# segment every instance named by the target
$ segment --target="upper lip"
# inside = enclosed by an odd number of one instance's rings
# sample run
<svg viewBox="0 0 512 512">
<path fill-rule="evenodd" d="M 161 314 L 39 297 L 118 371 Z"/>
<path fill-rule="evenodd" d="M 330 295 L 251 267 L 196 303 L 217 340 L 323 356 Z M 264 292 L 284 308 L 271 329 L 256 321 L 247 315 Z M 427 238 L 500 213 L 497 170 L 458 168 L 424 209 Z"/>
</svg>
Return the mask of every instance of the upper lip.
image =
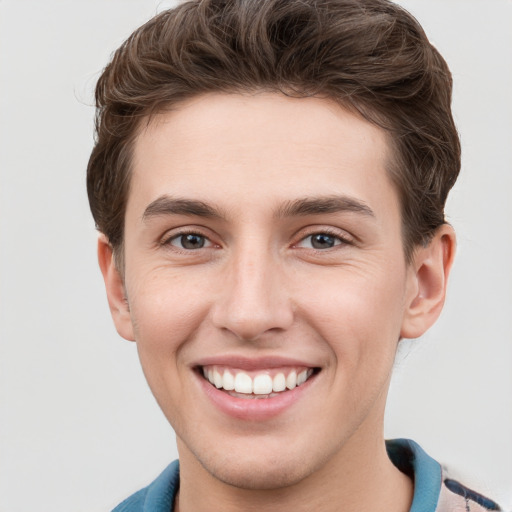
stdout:
<svg viewBox="0 0 512 512">
<path fill-rule="evenodd" d="M 224 366 L 249 371 L 286 367 L 299 367 L 314 368 L 319 366 L 307 361 L 288 357 L 278 356 L 271 356 L 249 357 L 234 355 L 224 355 L 220 356 L 213 356 L 202 358 L 193 365 L 194 367 L 215 366 Z"/>
</svg>

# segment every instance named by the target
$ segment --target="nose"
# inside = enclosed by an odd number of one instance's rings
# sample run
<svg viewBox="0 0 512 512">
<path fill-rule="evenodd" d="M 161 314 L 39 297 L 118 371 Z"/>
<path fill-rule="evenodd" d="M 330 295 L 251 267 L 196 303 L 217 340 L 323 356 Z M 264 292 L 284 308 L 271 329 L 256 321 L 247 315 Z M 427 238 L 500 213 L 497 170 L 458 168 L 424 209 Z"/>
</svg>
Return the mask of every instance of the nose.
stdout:
<svg viewBox="0 0 512 512">
<path fill-rule="evenodd" d="M 239 339 L 249 341 L 255 341 L 271 331 L 275 332 L 284 331 L 293 323 L 294 315 L 290 297 L 286 290 L 285 281 L 283 270 L 270 251 L 249 249 L 240 251 L 227 264 L 226 278 L 222 284 L 223 288 L 216 302 L 213 306 L 212 319 L 216 328 L 229 331 Z"/>
</svg>

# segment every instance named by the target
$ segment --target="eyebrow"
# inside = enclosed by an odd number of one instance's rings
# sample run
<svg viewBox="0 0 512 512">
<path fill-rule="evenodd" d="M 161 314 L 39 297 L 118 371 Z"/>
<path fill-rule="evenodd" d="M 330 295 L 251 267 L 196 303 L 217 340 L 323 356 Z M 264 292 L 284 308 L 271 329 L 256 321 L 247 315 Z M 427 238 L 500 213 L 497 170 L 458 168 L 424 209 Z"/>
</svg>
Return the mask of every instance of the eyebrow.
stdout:
<svg viewBox="0 0 512 512">
<path fill-rule="evenodd" d="M 158 198 L 149 204 L 142 215 L 142 220 L 146 221 L 153 217 L 169 215 L 182 215 L 203 217 L 210 218 L 223 218 L 222 213 L 216 208 L 201 201 L 171 197 L 167 195 L 165 195 Z"/>
<path fill-rule="evenodd" d="M 297 216 L 316 215 L 343 212 L 352 212 L 375 218 L 375 214 L 371 208 L 363 202 L 354 197 L 342 196 L 308 197 L 286 202 L 278 208 L 275 214 L 275 218 L 283 218 Z M 226 218 L 219 209 L 202 201 L 172 197 L 164 195 L 151 202 L 144 211 L 142 218 L 144 222 L 154 217 L 169 215 L 181 215 L 220 219 Z"/>
<path fill-rule="evenodd" d="M 343 195 L 339 196 L 313 197 L 308 197 L 291 201 L 286 203 L 276 211 L 276 217 L 280 218 L 285 217 L 313 215 L 325 214 L 343 212 L 352 212 L 375 218 L 375 214 L 371 208 L 361 200 L 348 196 Z"/>
</svg>

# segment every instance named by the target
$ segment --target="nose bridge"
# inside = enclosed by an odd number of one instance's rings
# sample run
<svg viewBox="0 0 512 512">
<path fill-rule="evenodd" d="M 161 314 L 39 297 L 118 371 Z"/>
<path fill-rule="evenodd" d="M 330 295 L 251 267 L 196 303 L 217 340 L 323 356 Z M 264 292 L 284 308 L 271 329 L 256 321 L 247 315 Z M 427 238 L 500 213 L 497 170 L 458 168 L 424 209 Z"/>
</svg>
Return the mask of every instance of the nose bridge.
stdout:
<svg viewBox="0 0 512 512">
<path fill-rule="evenodd" d="M 234 249 L 228 265 L 227 279 L 223 285 L 221 297 L 215 307 L 214 322 L 217 327 L 231 331 L 240 339 L 255 340 L 267 331 L 287 328 L 293 320 L 293 312 L 291 307 L 290 298 L 287 293 L 284 276 L 277 257 L 266 244 L 259 243 L 253 239 L 241 244 Z"/>
</svg>

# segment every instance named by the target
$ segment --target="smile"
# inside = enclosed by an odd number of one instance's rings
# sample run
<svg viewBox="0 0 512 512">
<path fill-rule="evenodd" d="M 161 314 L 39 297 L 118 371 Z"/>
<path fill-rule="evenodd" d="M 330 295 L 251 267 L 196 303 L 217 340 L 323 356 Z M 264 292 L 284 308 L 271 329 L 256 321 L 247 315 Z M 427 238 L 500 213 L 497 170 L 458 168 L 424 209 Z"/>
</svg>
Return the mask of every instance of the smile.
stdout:
<svg viewBox="0 0 512 512">
<path fill-rule="evenodd" d="M 280 369 L 273 368 L 256 371 L 246 371 L 215 365 L 201 367 L 203 376 L 207 381 L 218 389 L 226 391 L 231 396 L 238 398 L 255 399 L 270 398 L 278 396 L 303 384 L 313 375 L 315 369 L 311 368 L 300 367 Z"/>
</svg>

